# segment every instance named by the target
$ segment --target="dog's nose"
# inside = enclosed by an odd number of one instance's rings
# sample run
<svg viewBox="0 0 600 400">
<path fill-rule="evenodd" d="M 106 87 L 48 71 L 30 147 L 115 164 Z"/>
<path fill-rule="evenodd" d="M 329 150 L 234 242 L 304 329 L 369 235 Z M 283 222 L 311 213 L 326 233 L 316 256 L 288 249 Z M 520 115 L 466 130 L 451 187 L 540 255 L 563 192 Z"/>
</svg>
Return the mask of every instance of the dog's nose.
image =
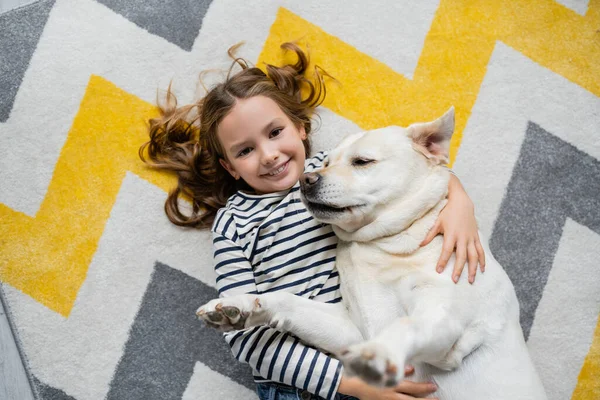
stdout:
<svg viewBox="0 0 600 400">
<path fill-rule="evenodd" d="M 314 173 L 307 173 L 302 176 L 302 182 L 306 184 L 307 185 L 312 185 L 316 183 L 320 180 L 321 176 L 317 173 L 313 172 Z"/>
</svg>

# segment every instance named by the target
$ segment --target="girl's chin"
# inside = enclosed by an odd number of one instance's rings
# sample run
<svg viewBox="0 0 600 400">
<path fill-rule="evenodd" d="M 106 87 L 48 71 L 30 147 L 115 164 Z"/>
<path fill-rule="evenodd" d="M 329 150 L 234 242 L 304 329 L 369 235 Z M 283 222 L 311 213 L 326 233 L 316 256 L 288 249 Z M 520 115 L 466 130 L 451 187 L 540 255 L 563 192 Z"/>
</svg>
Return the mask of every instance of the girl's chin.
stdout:
<svg viewBox="0 0 600 400">
<path fill-rule="evenodd" d="M 279 181 L 273 182 L 268 182 L 271 184 L 267 185 L 271 188 L 270 192 L 276 192 L 285 190 L 289 189 L 294 186 L 294 185 L 299 178 L 295 180 L 290 178 L 291 177 L 287 177 Z"/>
<path fill-rule="evenodd" d="M 284 191 L 293 187 L 300 178 L 300 176 L 296 176 L 289 173 L 288 175 L 278 180 L 274 180 L 270 179 L 262 182 L 262 191 L 263 193 Z"/>
</svg>

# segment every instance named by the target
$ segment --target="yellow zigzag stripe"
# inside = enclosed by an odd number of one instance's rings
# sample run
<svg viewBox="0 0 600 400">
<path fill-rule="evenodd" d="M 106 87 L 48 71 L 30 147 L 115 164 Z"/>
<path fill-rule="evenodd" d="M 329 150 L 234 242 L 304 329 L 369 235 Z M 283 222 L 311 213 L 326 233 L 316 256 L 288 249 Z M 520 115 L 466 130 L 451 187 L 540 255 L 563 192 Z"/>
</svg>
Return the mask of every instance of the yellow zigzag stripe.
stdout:
<svg viewBox="0 0 600 400">
<path fill-rule="evenodd" d="M 578 377 L 578 383 L 572 395 L 572 400 L 595 400 L 600 399 L 600 320 L 599 318 L 597 325 L 591 347 L 587 355 L 582 368 Z M 569 351 L 566 349 L 560 349 L 564 351 Z"/>
<path fill-rule="evenodd" d="M 33 218 L 0 204 L 0 226 L 1 250 L 0 279 L 27 294 L 41 303 L 64 316 L 68 316 L 85 277 L 126 172 L 130 171 L 165 189 L 174 186 L 172 178 L 146 169 L 137 156 L 137 149 L 148 137 L 145 121 L 156 114 L 155 107 L 124 91 L 100 77 L 92 76 L 90 80 L 79 110 L 59 158 L 47 193 L 37 215 Z"/>
</svg>

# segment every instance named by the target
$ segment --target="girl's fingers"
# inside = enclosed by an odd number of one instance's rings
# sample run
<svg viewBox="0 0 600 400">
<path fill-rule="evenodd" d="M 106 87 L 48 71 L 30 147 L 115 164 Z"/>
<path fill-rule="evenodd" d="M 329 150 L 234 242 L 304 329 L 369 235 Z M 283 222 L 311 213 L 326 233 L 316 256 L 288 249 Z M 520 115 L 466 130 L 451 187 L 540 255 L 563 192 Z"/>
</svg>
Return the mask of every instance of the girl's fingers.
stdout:
<svg viewBox="0 0 600 400">
<path fill-rule="evenodd" d="M 413 374 L 414 372 L 414 367 L 410 365 L 406 365 L 405 368 L 405 376 L 409 376 Z"/>
<path fill-rule="evenodd" d="M 474 282 L 476 273 L 477 272 L 478 256 L 477 250 L 474 242 L 469 242 L 467 251 L 468 253 L 468 266 L 469 282 L 472 283 Z"/>
<path fill-rule="evenodd" d="M 437 386 L 435 384 L 427 382 L 416 382 L 405 380 L 395 387 L 395 391 L 404 394 L 416 396 L 426 396 L 433 393 L 437 390 Z"/>
<path fill-rule="evenodd" d="M 397 398 L 399 400 L 439 400 L 439 398 L 417 398 L 409 395 L 399 394 L 398 393 Z"/>
<path fill-rule="evenodd" d="M 479 263 L 481 272 L 485 272 L 485 253 L 483 248 L 478 238 L 475 242 L 475 246 L 478 254 Z"/>
<path fill-rule="evenodd" d="M 433 238 L 439 233 L 440 233 L 440 225 L 438 221 L 436 221 L 435 225 L 432 227 L 426 236 L 421 243 L 420 246 L 424 246 L 430 243 Z"/>
<path fill-rule="evenodd" d="M 453 280 L 456 284 L 459 278 L 463 271 L 467 256 L 466 244 L 461 242 L 456 244 L 456 259 L 454 267 L 453 276 Z"/>
<path fill-rule="evenodd" d="M 442 252 L 437 264 L 436 270 L 439 274 L 443 271 L 454 250 L 455 243 L 452 239 L 445 237 L 443 245 Z"/>
</svg>

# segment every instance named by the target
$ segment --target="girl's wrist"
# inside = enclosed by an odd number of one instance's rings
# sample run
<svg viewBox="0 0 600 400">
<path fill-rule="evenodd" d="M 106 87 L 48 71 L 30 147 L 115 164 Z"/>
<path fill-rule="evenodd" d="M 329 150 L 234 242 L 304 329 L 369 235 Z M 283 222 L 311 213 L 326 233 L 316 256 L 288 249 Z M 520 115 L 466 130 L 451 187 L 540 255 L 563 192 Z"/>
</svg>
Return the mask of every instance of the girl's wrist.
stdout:
<svg viewBox="0 0 600 400">
<path fill-rule="evenodd" d="M 474 208 L 474 204 L 466 192 L 464 188 L 457 177 L 452 174 L 448 186 L 448 200 L 459 199 L 465 202 L 465 205 L 469 205 Z"/>
<path fill-rule="evenodd" d="M 365 397 L 366 392 L 368 389 L 368 385 L 358 378 L 354 377 L 348 377 L 342 375 L 338 388 L 338 392 L 347 395 L 356 397 L 361 398 Z"/>
</svg>

